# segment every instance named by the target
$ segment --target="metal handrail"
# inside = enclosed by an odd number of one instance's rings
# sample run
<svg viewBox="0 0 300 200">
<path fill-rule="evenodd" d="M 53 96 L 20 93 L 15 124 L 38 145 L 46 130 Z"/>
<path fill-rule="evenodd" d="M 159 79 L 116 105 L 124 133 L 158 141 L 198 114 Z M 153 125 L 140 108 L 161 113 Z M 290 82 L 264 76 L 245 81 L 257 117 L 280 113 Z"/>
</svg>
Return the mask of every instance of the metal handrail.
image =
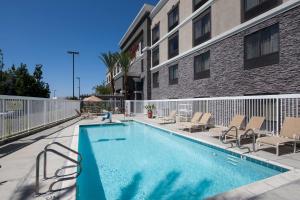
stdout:
<svg viewBox="0 0 300 200">
<path fill-rule="evenodd" d="M 81 154 L 74 150 L 58 142 L 53 142 L 45 146 L 44 151 L 45 149 L 44 158 L 44 174 L 43 172 L 44 179 L 47 179 L 51 177 L 47 177 L 47 151 L 45 150 L 49 149 L 50 146 L 55 145 L 59 146 L 72 152 L 73 153 L 78 155 L 78 162 L 81 162 L 82 161 L 82 157 Z"/>
<path fill-rule="evenodd" d="M 253 150 L 255 153 L 255 131 L 252 129 L 247 129 L 244 134 L 241 135 L 238 142 L 238 147 L 241 149 L 245 149 L 247 148 L 250 153 L 250 148 L 248 147 L 241 147 L 240 143 L 240 139 L 247 136 L 251 134 L 252 136 L 253 142 L 252 140 L 253 144 Z"/>
<path fill-rule="evenodd" d="M 251 134 L 248 133 L 251 133 L 252 134 L 253 142 L 253 151 L 255 151 L 255 131 L 252 129 L 247 129 L 244 134 L 243 134 L 239 136 L 238 133 L 238 128 L 234 126 L 231 127 L 225 132 L 224 133 L 221 137 L 221 139 L 222 143 L 227 144 L 230 142 L 225 142 L 224 140 L 227 134 L 233 129 L 235 129 L 236 135 L 235 141 L 238 148 L 243 149 L 248 149 L 249 153 L 251 151 L 249 147 L 242 147 L 240 143 L 241 138 L 245 137 Z M 230 143 L 231 145 L 232 148 L 232 143 Z"/>
<path fill-rule="evenodd" d="M 76 179 L 81 173 L 82 169 L 81 162 L 82 158 L 80 154 L 72 149 L 69 148 L 57 142 L 55 142 L 46 146 L 43 151 L 39 153 L 36 159 L 36 179 L 35 192 L 37 196 L 40 195 L 44 194 L 50 191 L 50 192 L 52 192 L 56 190 L 53 190 L 53 186 L 58 182 L 63 182 L 61 181 Z M 51 152 L 72 162 L 75 163 L 78 168 L 78 170 L 75 176 L 61 178 L 56 181 L 50 185 L 50 187 L 48 191 L 42 193 L 39 191 L 40 181 L 39 183 L 40 165 L 40 157 L 47 154 L 47 152 Z M 68 156 L 53 149 L 49 148 L 52 144 L 56 144 L 57 145 L 67 149 L 79 155 L 79 161 L 71 158 Z M 45 169 L 47 169 L 47 162 L 44 162 L 44 177 L 46 173 Z M 57 171 L 55 174 L 55 176 L 60 177 L 62 176 L 57 176 Z M 71 166 L 66 166 L 62 168 L 67 168 Z"/>
<path fill-rule="evenodd" d="M 231 144 L 231 147 L 233 147 L 232 142 L 228 142 L 224 141 L 226 137 L 227 134 L 234 129 L 234 130 L 236 134 L 236 139 L 238 135 L 238 128 L 236 126 L 232 126 L 222 134 L 221 138 L 221 142 L 224 144 Z M 237 141 L 236 142 L 237 144 Z"/>
</svg>

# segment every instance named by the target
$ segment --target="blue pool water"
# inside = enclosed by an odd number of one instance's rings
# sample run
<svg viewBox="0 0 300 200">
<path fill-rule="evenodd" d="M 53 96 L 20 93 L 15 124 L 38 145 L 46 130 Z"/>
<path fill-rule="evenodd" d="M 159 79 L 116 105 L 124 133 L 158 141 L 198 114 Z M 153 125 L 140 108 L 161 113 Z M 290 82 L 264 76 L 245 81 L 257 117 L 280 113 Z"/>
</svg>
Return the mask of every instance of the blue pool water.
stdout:
<svg viewBox="0 0 300 200">
<path fill-rule="evenodd" d="M 129 122 L 125 124 L 112 125 L 84 126 L 80 127 L 79 143 L 79 151 L 82 155 L 83 159 L 82 164 L 82 172 L 77 181 L 77 200 L 95 200 L 104 199 L 113 200 L 118 199 L 122 200 L 137 199 L 201 199 L 245 185 L 280 173 L 287 170 L 282 168 L 250 161 L 246 159 L 242 159 L 236 155 L 230 155 L 228 152 L 192 141 L 150 126 L 135 122 Z"/>
</svg>

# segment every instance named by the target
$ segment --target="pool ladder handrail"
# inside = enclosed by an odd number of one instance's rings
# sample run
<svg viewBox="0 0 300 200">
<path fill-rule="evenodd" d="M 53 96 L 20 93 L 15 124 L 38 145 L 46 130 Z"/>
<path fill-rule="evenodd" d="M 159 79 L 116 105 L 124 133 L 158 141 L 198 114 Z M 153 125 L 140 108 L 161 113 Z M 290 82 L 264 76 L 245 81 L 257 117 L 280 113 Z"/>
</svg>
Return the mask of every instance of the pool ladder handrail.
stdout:
<svg viewBox="0 0 300 200">
<path fill-rule="evenodd" d="M 58 142 L 54 142 L 45 146 L 44 150 L 39 153 L 36 159 L 36 177 L 35 190 L 35 194 L 38 196 L 44 194 L 48 192 L 51 192 L 58 191 L 53 189 L 53 187 L 56 183 L 77 178 L 80 174 L 82 170 L 81 161 L 82 161 L 82 157 L 80 153 Z M 56 171 L 54 176 L 52 177 L 47 177 L 47 152 L 49 152 L 54 153 L 54 154 L 66 159 L 66 160 L 70 161 L 76 165 L 66 166 L 65 166 L 61 168 Z M 43 165 L 44 172 L 43 174 L 44 180 L 54 178 L 60 178 L 51 184 L 48 191 L 42 193 L 39 191 L 39 187 L 40 179 L 39 181 L 40 167 L 40 159 L 44 154 L 44 167 Z M 78 160 L 76 160 L 60 152 L 48 147 L 55 145 L 56 145 L 68 150 L 73 153 L 77 154 L 78 158 Z M 70 167 L 77 167 L 77 170 L 78 169 L 75 176 L 70 176 L 71 175 L 75 174 L 75 173 L 64 175 L 60 175 L 58 174 L 60 170 L 68 168 L 72 168 Z M 70 177 L 63 177 L 65 176 L 69 176 Z"/>
<path fill-rule="evenodd" d="M 252 135 L 252 139 L 253 139 L 252 143 L 253 147 L 253 151 L 255 152 L 255 131 L 252 129 L 247 129 L 243 134 L 239 136 L 238 133 L 239 128 L 235 126 L 233 126 L 231 127 L 223 133 L 220 139 L 224 144 L 231 144 L 231 147 L 233 147 L 232 142 L 229 142 L 225 141 L 225 138 L 228 133 L 233 130 L 234 130 L 236 134 L 236 138 L 235 138 L 234 142 L 236 142 L 237 147 L 241 149 L 247 149 L 249 153 L 251 151 L 249 147 L 245 147 L 241 146 L 240 141 L 241 139 L 250 135 Z"/>
</svg>

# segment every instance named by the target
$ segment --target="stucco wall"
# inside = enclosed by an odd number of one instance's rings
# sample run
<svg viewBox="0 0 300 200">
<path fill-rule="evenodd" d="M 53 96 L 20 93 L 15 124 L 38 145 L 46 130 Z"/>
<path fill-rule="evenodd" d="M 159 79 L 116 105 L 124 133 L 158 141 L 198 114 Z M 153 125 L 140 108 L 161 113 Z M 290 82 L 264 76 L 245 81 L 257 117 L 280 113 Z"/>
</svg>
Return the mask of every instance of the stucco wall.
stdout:
<svg viewBox="0 0 300 200">
<path fill-rule="evenodd" d="M 215 0 L 215 1 L 211 7 L 211 19 L 212 33 L 212 37 L 216 36 L 240 24 L 241 22 L 241 0 Z"/>
</svg>

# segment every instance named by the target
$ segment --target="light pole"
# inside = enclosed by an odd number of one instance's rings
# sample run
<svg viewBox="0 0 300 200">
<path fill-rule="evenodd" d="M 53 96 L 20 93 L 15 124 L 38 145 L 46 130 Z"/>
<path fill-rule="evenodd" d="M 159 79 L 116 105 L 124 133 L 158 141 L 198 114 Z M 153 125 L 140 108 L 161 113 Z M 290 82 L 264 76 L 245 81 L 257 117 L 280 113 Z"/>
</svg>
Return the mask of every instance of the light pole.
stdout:
<svg viewBox="0 0 300 200">
<path fill-rule="evenodd" d="M 53 90 L 53 94 L 54 92 L 53 97 L 54 99 L 56 96 L 56 90 Z"/>
<path fill-rule="evenodd" d="M 74 95 L 74 57 L 75 55 L 79 55 L 79 52 L 75 51 L 68 51 L 67 53 L 72 55 L 73 61 L 73 100 L 75 96 Z"/>
<path fill-rule="evenodd" d="M 77 80 L 78 78 L 79 84 L 78 88 L 79 90 L 79 98 L 78 98 L 80 101 L 80 77 L 76 77 Z"/>
</svg>

